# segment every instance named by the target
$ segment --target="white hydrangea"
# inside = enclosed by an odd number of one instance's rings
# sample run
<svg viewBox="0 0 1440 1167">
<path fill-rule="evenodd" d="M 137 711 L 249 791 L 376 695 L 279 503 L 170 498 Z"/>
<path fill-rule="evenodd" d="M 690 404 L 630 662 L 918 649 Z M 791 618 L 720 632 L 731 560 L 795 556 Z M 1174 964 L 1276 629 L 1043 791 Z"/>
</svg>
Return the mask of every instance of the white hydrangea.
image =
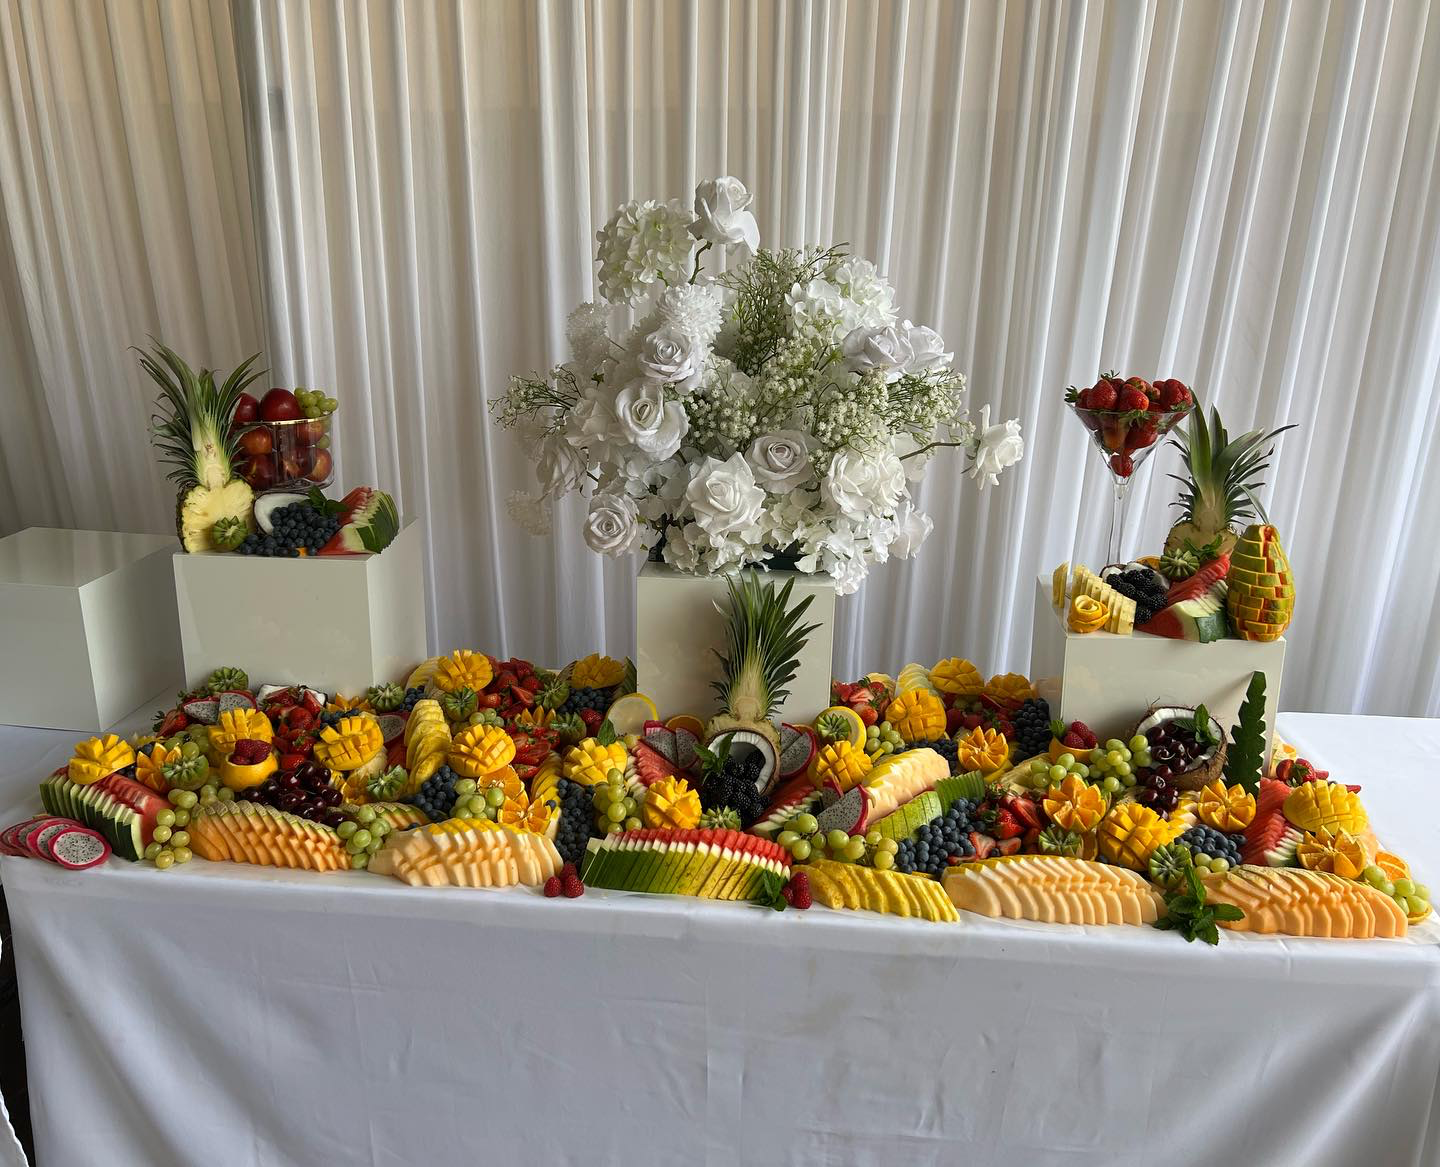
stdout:
<svg viewBox="0 0 1440 1167">
<path fill-rule="evenodd" d="M 839 286 L 826 279 L 817 277 L 803 284 L 794 284 L 785 299 L 797 335 L 831 335 L 846 311 L 845 299 Z"/>
<path fill-rule="evenodd" d="M 677 201 L 643 200 L 623 204 L 607 224 L 597 232 L 600 287 L 605 298 L 612 303 L 634 304 L 658 279 L 677 283 L 689 276 L 688 266 L 695 242 L 688 229 L 692 218 Z"/>
<path fill-rule="evenodd" d="M 831 278 L 839 290 L 844 302 L 840 323 L 840 335 L 857 328 L 880 328 L 896 323 L 893 288 L 868 259 L 850 257 L 835 267 Z"/>
</svg>

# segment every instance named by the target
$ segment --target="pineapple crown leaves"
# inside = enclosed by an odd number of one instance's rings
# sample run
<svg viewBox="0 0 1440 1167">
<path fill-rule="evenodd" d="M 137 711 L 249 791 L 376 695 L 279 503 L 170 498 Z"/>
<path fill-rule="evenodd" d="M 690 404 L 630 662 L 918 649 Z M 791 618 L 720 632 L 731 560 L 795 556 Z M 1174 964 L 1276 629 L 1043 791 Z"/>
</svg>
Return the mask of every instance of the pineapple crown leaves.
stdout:
<svg viewBox="0 0 1440 1167">
<path fill-rule="evenodd" d="M 195 485 L 218 486 L 229 480 L 232 465 L 238 454 L 238 433 L 231 432 L 230 423 L 240 396 L 264 371 L 251 369 L 260 356 L 257 352 L 237 366 L 217 388 L 212 370 L 194 370 L 169 347 L 151 337 L 152 353 L 140 353 L 140 366 L 160 388 L 151 422 L 153 444 L 172 469 L 167 476 L 184 489 Z M 203 481 L 218 474 L 222 481 Z"/>
<path fill-rule="evenodd" d="M 761 583 L 756 573 L 743 573 L 729 580 L 729 608 L 726 633 L 727 654 L 715 653 L 721 665 L 724 679 L 711 684 L 730 716 L 755 720 L 768 719 L 788 696 L 788 687 L 798 669 L 798 655 L 819 625 L 803 625 L 799 622 L 814 598 L 809 595 L 792 606 L 790 601 L 794 580 L 789 580 L 778 591 L 773 581 Z"/>
<path fill-rule="evenodd" d="M 1183 882 L 1175 890 L 1165 893 L 1166 911 L 1154 924 L 1157 929 L 1178 931 L 1188 942 L 1198 940 L 1213 945 L 1218 944 L 1219 936 L 1217 921 L 1237 921 L 1244 918 L 1244 912 L 1236 905 L 1220 903 L 1208 904 L 1207 890 L 1195 868 L 1190 867 L 1185 870 Z"/>
<path fill-rule="evenodd" d="M 1264 673 L 1257 671 L 1252 674 L 1246 694 L 1238 713 L 1238 723 L 1231 732 L 1232 743 L 1226 757 L 1224 771 L 1226 780 L 1229 784 L 1241 786 L 1247 793 L 1258 794 L 1263 765 L 1265 722 L 1265 699 L 1266 679 Z"/>
<path fill-rule="evenodd" d="M 1182 486 L 1176 503 L 1189 519 L 1208 502 L 1224 508 L 1218 518 L 1228 526 L 1240 519 L 1259 517 L 1262 522 L 1269 522 L 1257 492 L 1266 483 L 1259 476 L 1264 473 L 1274 452 L 1273 439 L 1296 426 L 1289 424 L 1268 432 L 1257 430 L 1249 431 L 1232 440 L 1226 431 L 1217 408 L 1212 405 L 1208 424 L 1205 412 L 1198 404 L 1191 412 L 1188 431 L 1177 431 L 1174 441 L 1179 446 L 1187 475 L 1169 475 Z"/>
</svg>

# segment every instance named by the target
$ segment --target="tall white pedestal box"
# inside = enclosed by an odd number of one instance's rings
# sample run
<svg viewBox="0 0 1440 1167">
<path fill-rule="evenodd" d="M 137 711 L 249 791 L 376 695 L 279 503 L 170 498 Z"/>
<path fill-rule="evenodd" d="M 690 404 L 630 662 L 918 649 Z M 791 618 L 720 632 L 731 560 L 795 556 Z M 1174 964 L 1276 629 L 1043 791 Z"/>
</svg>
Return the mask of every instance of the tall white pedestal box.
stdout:
<svg viewBox="0 0 1440 1167">
<path fill-rule="evenodd" d="M 400 680 L 427 655 L 423 546 L 418 523 L 406 521 L 394 542 L 382 554 L 347 557 L 260 558 L 226 553 L 174 554 L 174 574 L 187 686 L 198 684 L 215 668 L 224 665 L 245 669 L 253 685 L 302 683 L 329 693 L 357 694 L 379 681 Z"/>
<path fill-rule="evenodd" d="M 728 586 L 724 578 L 688 575 L 664 564 L 646 562 L 637 578 L 636 661 L 638 690 L 654 700 L 662 718 L 689 712 L 704 720 L 718 711 L 718 700 L 710 684 L 721 675 L 714 651 L 724 651 Z M 788 571 L 761 572 L 762 579 L 775 581 L 777 588 L 793 578 L 792 604 L 807 596 L 813 597 L 802 623 L 817 624 L 800 656 L 797 674 L 777 715 L 782 722 L 809 722 L 829 705 L 835 599 L 834 583 L 829 577 Z"/>
<path fill-rule="evenodd" d="M 1112 736 L 1124 737 L 1147 707 L 1159 703 L 1193 706 L 1203 703 L 1228 732 L 1237 722 L 1238 711 L 1254 671 L 1266 675 L 1266 757 L 1275 725 L 1285 652 L 1285 639 L 1265 643 L 1228 639 L 1201 645 L 1138 632 L 1126 637 L 1101 631 L 1081 635 L 1068 631 L 1066 612 L 1053 607 L 1050 576 L 1040 576 L 1036 590 L 1030 674 L 1041 696 L 1050 701 L 1053 715 L 1086 722 L 1102 740 Z"/>
<path fill-rule="evenodd" d="M 29 528 L 0 540 L 0 723 L 93 732 L 107 728 L 161 691 L 179 682 L 181 665 L 174 590 L 168 562 L 177 543 L 174 536 Z"/>
</svg>

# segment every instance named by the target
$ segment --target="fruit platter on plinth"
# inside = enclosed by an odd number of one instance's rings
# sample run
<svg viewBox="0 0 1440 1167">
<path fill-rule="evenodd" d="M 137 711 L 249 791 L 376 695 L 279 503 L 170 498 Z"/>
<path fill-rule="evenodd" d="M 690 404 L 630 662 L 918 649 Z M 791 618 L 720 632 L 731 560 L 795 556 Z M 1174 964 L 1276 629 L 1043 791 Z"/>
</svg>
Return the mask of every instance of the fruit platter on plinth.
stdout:
<svg viewBox="0 0 1440 1167">
<path fill-rule="evenodd" d="M 223 666 L 157 716 L 152 732 L 128 740 L 112 734 L 77 741 L 70 761 L 40 782 L 41 814 L 0 830 L 0 851 L 91 873 L 125 862 L 165 869 L 243 863 L 440 888 L 575 899 L 596 888 L 599 911 L 623 893 L 681 896 L 775 910 L 810 909 L 955 926 L 976 918 L 1162 929 L 1214 944 L 1225 929 L 1267 935 L 1400 939 L 1430 914 L 1429 889 L 1376 836 L 1357 787 L 1301 758 L 1281 741 L 1265 750 L 1264 675 L 1255 674 L 1233 725 L 1199 708 L 1137 708 L 1125 734 L 1105 740 L 1081 720 L 1060 721 L 1024 675 L 990 675 L 959 656 L 832 685 L 833 704 L 806 723 L 775 719 L 811 623 L 791 586 L 743 572 L 727 586 L 725 654 L 706 668 L 717 698 L 702 710 L 666 710 L 637 690 L 633 664 L 593 653 L 556 670 L 464 649 L 424 660 L 405 677 L 347 694 L 253 682 L 241 669 Z"/>
<path fill-rule="evenodd" d="M 392 496 L 370 486 L 358 486 L 339 499 L 325 495 L 334 470 L 330 425 L 338 402 L 317 390 L 272 388 L 258 400 L 246 390 L 258 377 L 253 356 L 222 379 L 207 369 L 195 370 L 165 345 L 156 343 L 140 362 L 159 388 L 153 424 L 155 444 L 178 487 L 176 522 L 182 548 L 173 561 L 186 681 L 200 682 L 218 658 L 288 683 L 302 681 L 331 690 L 358 687 L 407 667 L 427 651 L 424 611 L 414 598 L 423 594 L 424 546 L 415 520 L 402 521 Z"/>
<path fill-rule="evenodd" d="M 692 202 L 641 200 L 623 203 L 597 234 L 598 302 L 580 304 L 568 318 L 569 359 L 543 374 L 515 377 L 495 407 L 498 420 L 528 446 L 535 462 L 539 492 L 511 494 L 510 514 L 533 534 L 549 532 L 552 500 L 569 492 L 590 492 L 583 537 L 593 551 L 612 556 L 649 552 L 636 588 L 636 657 L 640 687 L 665 707 L 690 708 L 705 695 L 706 673 L 691 666 L 722 649 L 724 578 L 741 569 L 767 570 L 812 598 L 808 620 L 816 625 L 789 689 L 784 716 L 810 718 L 827 703 L 835 596 L 854 593 L 873 565 L 913 556 L 934 526 L 911 495 L 937 450 L 959 448 L 979 484 L 993 483 L 1024 451 L 1018 422 L 990 425 L 988 406 L 973 420 L 966 409 L 966 383 L 936 330 L 903 318 L 892 286 L 873 264 L 840 245 L 761 249 L 751 193 L 729 176 L 701 181 Z"/>
<path fill-rule="evenodd" d="M 1267 678 L 1265 724 L 1274 727 L 1285 656 L 1284 632 L 1292 617 L 1295 592 L 1293 574 L 1277 530 L 1266 522 L 1258 491 L 1273 452 L 1272 440 L 1291 426 L 1230 436 L 1216 410 L 1197 407 L 1189 387 L 1174 379 L 1120 378 L 1106 373 L 1090 388 L 1069 391 L 1070 404 L 1103 460 L 1117 490 L 1106 563 L 1098 572 L 1067 561 L 1037 580 L 1030 671 L 1040 691 L 1061 716 L 1084 716 L 1104 736 L 1121 732 L 1136 706 L 1205 706 L 1228 724 L 1236 718 L 1253 673 Z M 1125 562 L 1121 553 L 1126 497 L 1131 478 L 1162 437 L 1172 432 L 1185 466 L 1177 505 L 1181 512 L 1159 554 Z"/>
</svg>

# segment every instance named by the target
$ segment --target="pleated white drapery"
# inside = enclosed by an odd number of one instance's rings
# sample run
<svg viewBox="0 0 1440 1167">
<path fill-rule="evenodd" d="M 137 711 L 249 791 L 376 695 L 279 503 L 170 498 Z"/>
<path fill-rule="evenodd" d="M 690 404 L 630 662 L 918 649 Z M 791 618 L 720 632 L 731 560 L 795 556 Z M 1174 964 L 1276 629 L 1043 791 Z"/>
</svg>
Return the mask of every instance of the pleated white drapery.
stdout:
<svg viewBox="0 0 1440 1167">
<path fill-rule="evenodd" d="M 936 463 L 921 497 L 937 528 L 916 561 L 882 566 L 842 609 L 837 673 L 961 652 L 992 670 L 1027 667 L 1034 576 L 1064 559 L 1102 556 L 1110 488 L 1060 392 L 1105 368 L 1182 377 L 1221 408 L 1232 431 L 1293 421 L 1264 494 L 1301 581 L 1283 699 L 1286 708 L 1440 714 L 1437 368 L 1440 358 L 1440 200 L 1433 194 L 1440 125 L 1440 26 L 1427 3 L 989 3 L 931 0 L 521 0 L 316 3 L 234 0 L 235 43 L 248 132 L 248 163 L 194 128 L 233 131 L 230 105 L 173 105 L 189 182 L 221 153 L 235 160 L 228 197 L 253 207 L 268 360 L 278 383 L 326 385 L 342 399 L 337 462 L 341 481 L 386 484 L 427 524 L 431 553 L 429 609 L 434 640 L 557 661 L 593 648 L 630 649 L 634 565 L 597 559 L 582 546 L 576 501 L 558 507 L 554 535 L 534 540 L 509 524 L 502 501 L 532 470 L 487 419 L 508 373 L 536 369 L 563 355 L 565 313 L 593 293 L 592 235 L 624 197 L 687 196 L 697 178 L 731 172 L 750 184 L 766 243 L 844 240 L 882 265 L 908 317 L 936 325 L 971 378 L 972 401 L 1024 420 L 1028 458 L 991 493 L 961 483 L 959 460 Z M 108 111 L 69 107 L 25 5 L 9 0 L 0 45 L 30 69 L 0 97 L 6 227 L 20 272 L 19 319 L 37 333 L 65 324 L 61 340 L 30 363 L 44 402 L 87 410 L 97 377 L 126 381 L 123 347 L 152 326 L 219 364 L 246 332 L 197 327 L 193 281 L 153 245 L 131 253 L 156 302 L 148 314 L 73 281 L 49 296 L 31 296 L 26 282 L 58 279 L 47 224 L 74 227 L 88 205 L 45 195 L 34 174 L 51 153 L 15 151 L 13 124 L 94 119 L 103 146 Z M 78 430 L 62 464 L 136 516 L 165 494 L 128 447 L 97 454 Z M 1169 521 L 1177 454 L 1163 450 L 1137 475 L 1129 549 L 1156 548 Z M 26 494 L 15 509 L 26 522 L 66 514 L 59 498 Z M 186 86 L 170 56 L 149 75 L 157 93 Z M 39 458 L 5 441 L 12 481 Z M 116 6 L 103 23 L 112 38 L 141 18 Z M 241 301 L 247 257 L 231 255 L 231 294 Z M 161 5 L 162 31 L 180 21 L 197 6 Z M 223 236 L 192 228 L 182 254 Z M 109 197 L 157 179 L 138 168 Z M 95 220 L 102 240 L 134 225 Z M 174 213 L 207 226 L 192 200 Z"/>
</svg>

